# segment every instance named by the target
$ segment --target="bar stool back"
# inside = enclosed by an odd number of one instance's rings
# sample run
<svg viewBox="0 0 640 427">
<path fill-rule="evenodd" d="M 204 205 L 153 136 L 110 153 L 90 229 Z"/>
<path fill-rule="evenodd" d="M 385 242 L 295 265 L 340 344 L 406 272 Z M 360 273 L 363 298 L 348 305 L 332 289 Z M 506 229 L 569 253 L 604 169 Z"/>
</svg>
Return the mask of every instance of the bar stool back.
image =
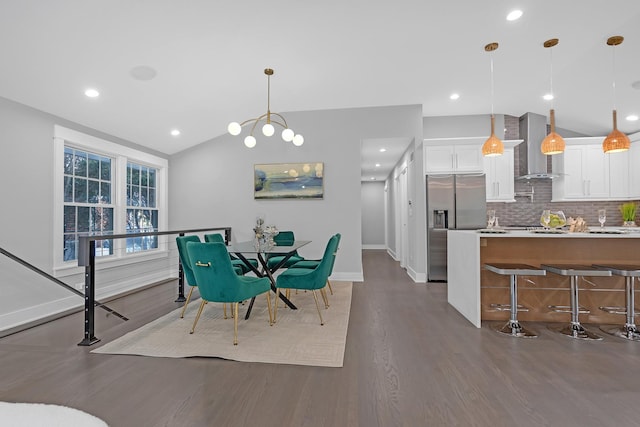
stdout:
<svg viewBox="0 0 640 427">
<path fill-rule="evenodd" d="M 578 294 L 579 288 L 578 283 L 579 277 L 590 276 L 612 276 L 611 271 L 600 269 L 590 266 L 570 264 L 562 264 L 556 265 L 544 264 L 540 266 L 547 271 L 556 274 L 570 277 L 570 286 L 571 322 L 569 325 L 560 327 L 550 326 L 549 328 L 555 331 L 576 339 L 593 340 L 601 340 L 602 337 L 592 332 L 585 329 L 579 322 L 579 312 L 580 314 Z"/>
<path fill-rule="evenodd" d="M 610 271 L 614 275 L 625 277 L 625 308 L 611 307 L 600 307 L 601 310 L 611 313 L 620 313 L 626 315 L 626 321 L 624 326 L 612 327 L 600 327 L 601 330 L 609 334 L 622 338 L 634 341 L 640 341 L 640 333 L 635 324 L 634 282 L 636 277 L 640 277 L 640 265 L 614 264 L 599 264 L 594 267 Z"/>
<path fill-rule="evenodd" d="M 502 333 L 515 337 L 528 338 L 534 338 L 538 336 L 531 331 L 522 327 L 517 318 L 518 307 L 517 298 L 517 278 L 520 276 L 542 276 L 546 275 L 546 271 L 542 269 L 526 264 L 502 263 L 486 263 L 484 268 L 497 274 L 510 276 L 510 318 L 508 322 L 502 326 L 495 327 L 496 331 Z"/>
</svg>

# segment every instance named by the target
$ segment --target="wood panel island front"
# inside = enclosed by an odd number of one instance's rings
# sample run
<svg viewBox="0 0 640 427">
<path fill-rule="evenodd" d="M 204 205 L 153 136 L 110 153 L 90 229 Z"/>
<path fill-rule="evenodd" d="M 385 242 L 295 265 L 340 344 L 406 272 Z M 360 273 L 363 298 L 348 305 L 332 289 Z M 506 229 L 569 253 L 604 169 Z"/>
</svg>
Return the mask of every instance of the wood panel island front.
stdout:
<svg viewBox="0 0 640 427">
<path fill-rule="evenodd" d="M 495 304 L 510 304 L 509 277 L 498 275 L 482 268 L 485 263 L 519 263 L 539 267 L 543 264 L 578 264 L 590 266 L 594 264 L 640 264 L 640 232 L 625 232 L 620 234 L 586 233 L 546 234 L 520 230 L 510 230 L 502 234 L 484 233 L 471 230 L 450 230 L 448 234 L 448 302 L 475 326 L 479 328 L 482 320 L 509 320 L 509 312 L 495 309 Z M 518 303 L 526 307 L 529 311 L 518 312 L 519 321 L 570 322 L 571 314 L 552 310 L 549 306 L 568 306 L 570 302 L 569 277 L 549 273 L 545 276 L 521 277 L 518 286 Z M 581 323 L 602 324 L 624 324 L 625 315 L 606 312 L 599 307 L 625 307 L 625 282 L 623 277 L 615 276 L 609 277 L 586 277 L 579 282 L 580 306 L 587 310 L 579 315 Z M 611 229 L 611 233 L 619 233 L 620 229 Z"/>
</svg>

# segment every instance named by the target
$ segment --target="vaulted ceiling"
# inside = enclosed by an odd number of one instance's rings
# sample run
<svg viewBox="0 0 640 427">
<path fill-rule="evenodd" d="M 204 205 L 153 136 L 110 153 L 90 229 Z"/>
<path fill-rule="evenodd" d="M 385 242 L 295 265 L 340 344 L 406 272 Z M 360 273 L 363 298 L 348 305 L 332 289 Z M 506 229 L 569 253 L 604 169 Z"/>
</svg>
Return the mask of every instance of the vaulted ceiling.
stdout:
<svg viewBox="0 0 640 427">
<path fill-rule="evenodd" d="M 616 82 L 615 101 L 619 117 L 619 128 L 627 133 L 640 131 L 640 121 L 626 121 L 625 116 L 640 112 L 640 2 L 629 0 L 463 0 L 453 1 L 403 0 L 376 2 L 362 0 L 309 2 L 288 0 L 263 1 L 157 0 L 7 0 L 0 2 L 0 96 L 36 108 L 170 155 L 226 132 L 228 122 L 255 117 L 266 111 L 266 78 L 262 70 L 268 66 L 276 71 L 271 80 L 271 110 L 279 112 L 394 105 L 422 104 L 424 116 L 483 114 L 490 113 L 490 57 L 483 47 L 490 42 L 499 42 L 500 48 L 494 52 L 495 112 L 518 116 L 529 111 L 547 115 L 551 104 L 541 98 L 549 89 L 552 64 L 557 126 L 592 135 L 604 135 L 610 131 L 614 77 Z M 626 41 L 615 49 L 606 45 L 608 36 L 623 35 Z M 504 19 L 512 9 L 521 9 L 524 15 L 513 23 Z M 552 37 L 561 40 L 551 54 L 542 43 Z M 100 91 L 100 97 L 90 99 L 83 94 L 90 86 Z M 171 136 L 171 129 L 180 129 L 180 136 Z M 450 100 L 450 94 L 459 93 L 460 99 Z"/>
</svg>

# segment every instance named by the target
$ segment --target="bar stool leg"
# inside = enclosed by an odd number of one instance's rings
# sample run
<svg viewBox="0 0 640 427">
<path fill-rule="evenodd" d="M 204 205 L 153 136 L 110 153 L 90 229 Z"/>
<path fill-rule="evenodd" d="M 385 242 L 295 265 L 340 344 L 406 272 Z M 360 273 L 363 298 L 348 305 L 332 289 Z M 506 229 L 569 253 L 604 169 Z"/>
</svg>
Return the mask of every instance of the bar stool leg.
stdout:
<svg viewBox="0 0 640 427">
<path fill-rule="evenodd" d="M 531 331 L 522 327 L 522 326 L 517 319 L 518 306 L 517 301 L 517 275 L 510 275 L 510 319 L 504 326 L 496 328 L 496 331 L 505 334 L 517 337 L 528 338 L 534 338 L 538 336 Z"/>
<path fill-rule="evenodd" d="M 587 330 L 580 324 L 579 319 L 578 281 L 579 276 L 572 275 L 570 276 L 571 308 L 571 321 L 570 325 L 558 327 L 551 327 L 549 328 L 555 331 L 574 338 L 588 340 L 602 340 L 602 337 L 592 332 Z"/>
<path fill-rule="evenodd" d="M 601 327 L 601 330 L 609 334 L 622 338 L 634 341 L 640 341 L 640 333 L 635 324 L 635 309 L 634 292 L 635 288 L 634 281 L 635 277 L 631 276 L 627 276 L 625 279 L 626 303 L 626 322 L 624 326 L 620 327 Z"/>
</svg>

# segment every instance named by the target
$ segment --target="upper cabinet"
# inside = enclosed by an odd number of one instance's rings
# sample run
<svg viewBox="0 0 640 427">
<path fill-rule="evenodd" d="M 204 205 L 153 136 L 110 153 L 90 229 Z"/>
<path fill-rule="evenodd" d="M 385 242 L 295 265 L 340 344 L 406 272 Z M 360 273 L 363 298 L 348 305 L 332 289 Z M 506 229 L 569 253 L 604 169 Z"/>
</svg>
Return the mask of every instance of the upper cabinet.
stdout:
<svg viewBox="0 0 640 427">
<path fill-rule="evenodd" d="M 486 176 L 486 200 L 493 202 L 515 202 L 514 193 L 514 148 L 524 140 L 505 140 L 503 143 L 505 147 L 503 155 L 491 157 L 483 157 L 484 172 Z"/>
<path fill-rule="evenodd" d="M 514 147 L 523 142 L 523 140 L 503 140 L 505 147 L 504 154 L 500 156 L 488 157 L 482 157 L 482 146 L 488 137 L 478 137 L 474 138 L 424 139 L 424 161 L 426 174 L 478 173 L 486 173 L 486 201 L 514 202 Z"/>
<path fill-rule="evenodd" d="M 632 143 L 632 149 L 626 152 L 606 154 L 602 151 L 602 142 L 605 137 L 585 137 L 583 138 L 565 138 L 566 148 L 564 153 L 553 157 L 553 172 L 560 174 L 559 178 L 554 179 L 552 185 L 552 201 L 599 200 L 620 200 L 637 198 L 640 192 L 638 186 L 640 178 L 634 168 L 634 157 L 638 162 L 640 155 L 639 143 Z"/>
<path fill-rule="evenodd" d="M 481 147 L 484 141 L 479 138 L 445 138 L 441 139 L 428 139 L 424 140 L 424 156 L 425 172 L 428 174 L 464 173 L 483 172 L 483 165 Z"/>
</svg>

